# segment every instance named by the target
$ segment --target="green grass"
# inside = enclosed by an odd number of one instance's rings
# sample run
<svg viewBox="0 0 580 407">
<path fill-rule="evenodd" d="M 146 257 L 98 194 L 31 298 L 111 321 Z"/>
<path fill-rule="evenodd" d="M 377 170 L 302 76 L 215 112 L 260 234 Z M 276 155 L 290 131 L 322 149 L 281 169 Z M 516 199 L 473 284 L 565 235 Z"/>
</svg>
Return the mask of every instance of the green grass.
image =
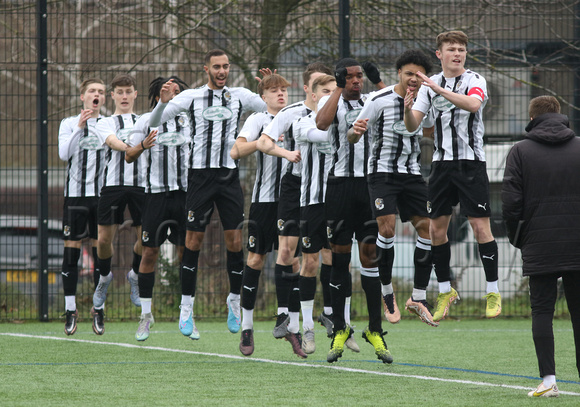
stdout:
<svg viewBox="0 0 580 407">
<path fill-rule="evenodd" d="M 134 340 L 137 322 L 107 322 L 104 337 L 92 334 L 90 320 L 80 320 L 77 333 L 71 337 L 64 336 L 62 322 L 12 324 L 0 323 L 0 402 L 1 406 L 59 405 L 81 405 L 230 406 L 347 406 L 376 405 L 411 406 L 475 406 L 486 405 L 519 406 L 524 404 L 555 403 L 560 406 L 580 406 L 580 388 L 575 363 L 573 339 L 570 321 L 555 320 L 557 376 L 560 390 L 578 394 L 562 394 L 558 400 L 529 400 L 524 389 L 493 386 L 500 385 L 533 388 L 539 383 L 537 365 L 531 334 L 531 321 L 518 319 L 478 320 L 446 320 L 436 329 L 415 320 L 405 320 L 394 326 L 383 323 L 389 333 L 385 338 L 395 360 L 391 366 L 378 362 L 371 346 L 360 337 L 365 321 L 354 321 L 357 341 L 361 348 L 360 355 L 347 350 L 337 364 L 327 364 L 326 357 L 330 342 L 321 326 L 316 329 L 317 351 L 304 361 L 294 356 L 289 343 L 272 337 L 273 320 L 255 324 L 255 354 L 244 358 L 238 350 L 239 334 L 229 334 L 224 321 L 215 322 L 205 320 L 198 323 L 202 339 L 196 342 L 184 337 L 177 331 L 177 323 L 162 322 L 154 325 L 149 339 L 141 344 Z"/>
</svg>

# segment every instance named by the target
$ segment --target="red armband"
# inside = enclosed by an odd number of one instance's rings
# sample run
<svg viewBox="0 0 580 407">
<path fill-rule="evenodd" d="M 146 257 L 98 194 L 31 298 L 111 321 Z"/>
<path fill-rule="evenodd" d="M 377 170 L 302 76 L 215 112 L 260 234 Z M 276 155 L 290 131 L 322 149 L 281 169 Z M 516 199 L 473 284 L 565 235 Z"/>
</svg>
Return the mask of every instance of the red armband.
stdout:
<svg viewBox="0 0 580 407">
<path fill-rule="evenodd" d="M 485 96 L 483 90 L 480 88 L 476 87 L 469 90 L 468 95 L 469 96 L 475 95 L 480 97 L 483 102 L 485 100 Z"/>
</svg>

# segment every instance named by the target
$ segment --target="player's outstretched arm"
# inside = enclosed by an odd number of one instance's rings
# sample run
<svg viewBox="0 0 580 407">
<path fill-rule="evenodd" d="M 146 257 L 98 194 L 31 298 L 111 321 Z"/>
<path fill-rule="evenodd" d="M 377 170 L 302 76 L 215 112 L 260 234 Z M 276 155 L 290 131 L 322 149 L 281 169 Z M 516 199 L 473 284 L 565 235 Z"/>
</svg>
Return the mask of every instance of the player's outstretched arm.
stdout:
<svg viewBox="0 0 580 407">
<path fill-rule="evenodd" d="M 354 122 L 352 127 L 347 131 L 347 138 L 350 143 L 355 144 L 359 141 L 363 134 L 367 131 L 369 119 L 359 119 Z"/>
<path fill-rule="evenodd" d="M 245 137 L 238 137 L 235 142 L 230 152 L 231 159 L 237 160 L 241 158 L 249 155 L 253 153 L 258 150 L 257 146 L 258 140 L 248 142 Z"/>
<path fill-rule="evenodd" d="M 467 95 L 462 95 L 451 91 L 442 87 L 428 77 L 420 71 L 416 73 L 423 79 L 423 86 L 426 86 L 430 88 L 436 93 L 442 96 L 458 108 L 474 113 L 478 111 L 481 105 L 481 100 L 476 97 L 471 96 Z"/>
<path fill-rule="evenodd" d="M 415 96 L 412 91 L 407 90 L 404 101 L 404 121 L 407 131 L 412 132 L 416 131 L 424 117 L 423 113 L 417 110 L 412 109 L 414 102 Z"/>
<path fill-rule="evenodd" d="M 316 124 L 318 129 L 323 130 L 327 130 L 335 118 L 338 106 L 338 102 L 346 84 L 347 68 L 340 68 L 335 71 L 336 82 L 337 86 L 324 105 L 318 111 L 316 117 Z"/>
</svg>

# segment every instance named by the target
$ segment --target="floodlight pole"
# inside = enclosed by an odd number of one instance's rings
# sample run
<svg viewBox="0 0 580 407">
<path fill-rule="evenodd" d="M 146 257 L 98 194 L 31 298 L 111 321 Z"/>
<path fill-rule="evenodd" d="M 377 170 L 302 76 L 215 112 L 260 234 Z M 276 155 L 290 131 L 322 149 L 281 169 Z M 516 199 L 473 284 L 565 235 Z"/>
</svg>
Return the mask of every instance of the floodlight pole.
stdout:
<svg viewBox="0 0 580 407">
<path fill-rule="evenodd" d="M 38 205 L 37 228 L 37 237 L 38 281 L 37 285 L 38 293 L 38 309 L 40 321 L 48 321 L 48 307 L 49 303 L 48 286 L 48 79 L 48 70 L 47 21 L 47 0 L 37 0 L 37 111 L 37 201 Z"/>
</svg>

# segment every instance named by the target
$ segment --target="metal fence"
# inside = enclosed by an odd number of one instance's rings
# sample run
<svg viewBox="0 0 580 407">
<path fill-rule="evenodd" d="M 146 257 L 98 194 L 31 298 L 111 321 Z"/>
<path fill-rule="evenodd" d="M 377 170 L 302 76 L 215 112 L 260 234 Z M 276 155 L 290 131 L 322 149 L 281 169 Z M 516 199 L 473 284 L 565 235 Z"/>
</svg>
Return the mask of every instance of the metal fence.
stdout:
<svg viewBox="0 0 580 407">
<path fill-rule="evenodd" d="M 361 1 L 293 0 L 228 1 L 198 0 L 58 0 L 48 1 L 4 0 L 0 2 L 0 248 L 0 321 L 58 318 L 64 309 L 60 267 L 62 260 L 61 226 L 65 164 L 59 160 L 57 149 L 58 126 L 63 118 L 77 114 L 81 108 L 78 87 L 83 79 L 95 76 L 108 82 L 120 71 L 134 75 L 138 84 L 137 113 L 148 111 L 146 96 L 149 82 L 157 76 L 178 75 L 193 87 L 205 84 L 202 56 L 208 49 L 221 48 L 227 52 L 233 65 L 229 86 L 245 86 L 255 90 L 257 70 L 262 67 L 276 68 L 291 81 L 290 103 L 303 99 L 301 72 L 308 63 L 318 59 L 331 65 L 340 57 L 349 56 L 378 63 L 386 84 L 396 81 L 395 58 L 407 48 L 420 48 L 434 58 L 434 37 L 441 31 L 460 28 L 470 36 L 468 67 L 486 76 L 490 97 L 485 113 L 488 171 L 491 183 L 493 231 L 500 248 L 500 287 L 504 300 L 504 316 L 528 316 L 527 281 L 522 279 L 520 254 L 508 244 L 500 217 L 499 193 L 505 156 L 512 143 L 523 135 L 526 123 L 529 98 L 546 93 L 557 96 L 574 129 L 578 130 L 580 99 L 580 10 L 579 1 L 534 0 L 492 1 L 486 0 L 398 1 L 376 0 Z M 465 219 L 455 216 L 451 227 L 453 273 L 463 304 L 452 309 L 452 316 L 479 316 L 483 314 L 484 277 L 475 242 Z M 206 234 L 201 254 L 195 310 L 197 318 L 225 317 L 228 283 L 225 268 L 225 250 L 220 224 L 215 218 Z M 108 319 L 129 319 L 138 316 L 139 310 L 131 306 L 124 276 L 131 263 L 131 248 L 135 238 L 128 225 L 124 225 L 116 237 L 113 270 L 115 277 L 107 304 Z M 159 264 L 153 302 L 155 318 L 177 318 L 180 292 L 173 252 L 168 248 Z M 399 301 L 408 298 L 412 287 L 414 234 L 406 225 L 399 225 L 394 274 Z M 81 317 L 88 317 L 92 299 L 92 262 L 88 245 L 84 245 L 77 301 Z M 273 257 L 263 270 L 255 317 L 274 316 L 276 304 L 273 276 Z M 353 315 L 362 316 L 366 314 L 355 252 L 353 259 Z M 249 158 L 240 162 L 242 184 L 247 197 L 252 191 L 255 161 Z M 426 139 L 423 145 L 423 170 L 428 174 L 431 147 Z M 108 98 L 103 114 L 112 114 L 112 101 Z M 558 302 L 558 313 L 566 314 L 565 304 Z M 436 293 L 436 279 L 428 291 Z"/>
</svg>

